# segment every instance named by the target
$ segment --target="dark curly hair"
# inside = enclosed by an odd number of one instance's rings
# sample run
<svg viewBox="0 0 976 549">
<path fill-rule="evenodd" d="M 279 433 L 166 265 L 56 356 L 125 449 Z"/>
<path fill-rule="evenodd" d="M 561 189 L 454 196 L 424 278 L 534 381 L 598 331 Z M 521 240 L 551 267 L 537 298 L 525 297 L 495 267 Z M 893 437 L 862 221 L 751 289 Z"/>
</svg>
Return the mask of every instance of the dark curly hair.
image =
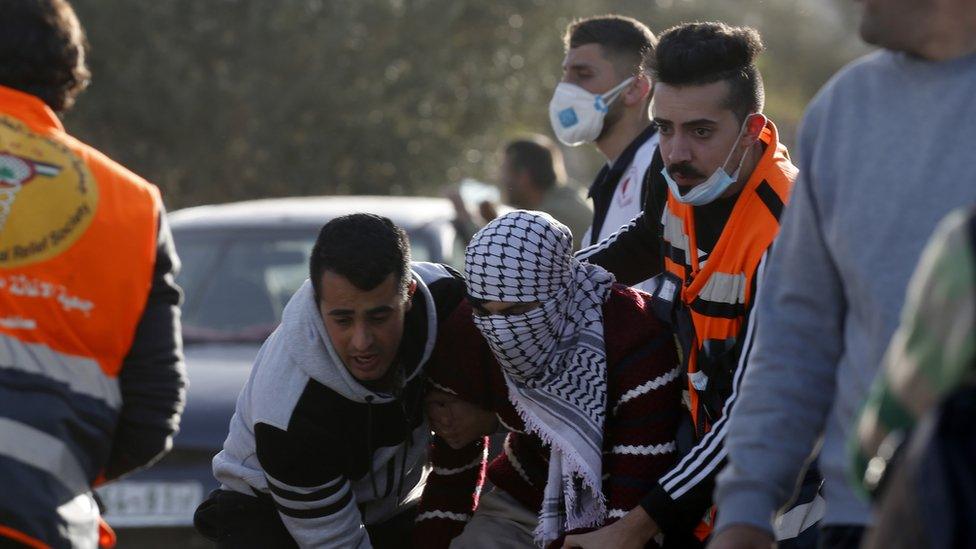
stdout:
<svg viewBox="0 0 976 549">
<path fill-rule="evenodd" d="M 71 108 L 76 97 L 89 84 L 90 74 L 85 61 L 85 52 L 87 45 L 84 32 L 72 7 L 66 0 L 0 0 L 0 80 L 0 84 L 38 97 L 57 112 L 63 112 Z"/>
<path fill-rule="evenodd" d="M 316 299 L 321 299 L 322 276 L 328 270 L 344 277 L 357 288 L 366 291 L 376 288 L 391 274 L 395 274 L 399 292 L 405 296 L 412 278 L 410 274 L 410 246 L 406 233 L 387 218 L 373 214 L 357 213 L 334 218 L 323 226 L 314 245 L 310 260 L 310 275 Z"/>
<path fill-rule="evenodd" d="M 673 86 L 693 86 L 709 84 L 723 80 L 729 82 L 729 93 L 725 105 L 743 121 L 748 114 L 762 111 L 764 101 L 764 91 L 762 79 L 756 64 L 756 58 L 764 49 L 760 35 L 755 29 L 748 27 L 734 27 L 718 22 L 698 22 L 679 25 L 665 31 L 661 36 L 656 49 L 652 72 L 657 82 Z"/>
<path fill-rule="evenodd" d="M 564 37 L 564 44 L 567 49 L 574 48 L 593 43 L 600 45 L 607 56 L 617 61 L 614 65 L 622 74 L 637 74 L 646 71 L 648 63 L 653 55 L 657 39 L 647 26 L 633 18 L 615 15 L 606 15 L 574 20 L 567 28 Z"/>
</svg>

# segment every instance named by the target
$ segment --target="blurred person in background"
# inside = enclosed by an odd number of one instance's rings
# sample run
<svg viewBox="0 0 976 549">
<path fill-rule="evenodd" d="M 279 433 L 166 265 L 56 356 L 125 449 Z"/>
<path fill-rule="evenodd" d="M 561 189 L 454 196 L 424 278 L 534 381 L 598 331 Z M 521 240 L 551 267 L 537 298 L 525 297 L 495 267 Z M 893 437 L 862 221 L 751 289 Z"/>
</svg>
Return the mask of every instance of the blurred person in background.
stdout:
<svg viewBox="0 0 976 549">
<path fill-rule="evenodd" d="M 58 116 L 68 110 L 89 81 L 84 32 L 71 6 L 65 0 L 0 0 L 0 345 L 0 546 L 92 548 L 113 543 L 111 531 L 101 522 L 91 488 L 152 463 L 171 448 L 186 395 L 179 313 L 180 291 L 173 280 L 179 267 L 158 189 L 66 132 Z"/>
<path fill-rule="evenodd" d="M 513 208 L 546 212 L 571 229 L 574 239 L 574 251 L 580 248 L 580 239 L 592 221 L 592 210 L 576 188 L 567 181 L 561 152 L 549 139 L 541 135 L 531 135 L 509 142 L 504 149 L 502 163 L 499 170 L 499 186 L 502 192 L 502 200 Z M 461 200 L 460 193 L 449 193 L 454 204 L 467 241 L 479 228 Z M 498 204 L 488 201 L 479 203 L 479 214 L 486 223 L 498 217 Z"/>
<path fill-rule="evenodd" d="M 561 152 L 549 139 L 541 135 L 534 135 L 507 143 L 504 152 L 504 156 L 500 171 L 502 189 L 510 205 L 518 209 L 540 211 L 548 213 L 571 230 L 574 239 L 573 250 L 579 250 L 582 236 L 592 221 L 592 210 L 574 186 L 566 182 L 566 176 Z"/>
<path fill-rule="evenodd" d="M 702 538 L 708 535 L 715 477 L 724 465 L 728 411 L 739 403 L 738 383 L 747 367 L 753 334 L 753 304 L 764 283 L 763 272 L 797 173 L 773 123 L 762 114 L 765 93 L 756 61 L 764 46 L 756 29 L 716 23 L 688 23 L 662 33 L 651 68 L 656 88 L 652 114 L 659 131 L 662 169 L 649 174 L 649 193 L 642 215 L 615 236 L 577 255 L 608 269 L 624 284 L 661 274 L 654 302 L 660 317 L 673 327 L 682 349 L 687 376 L 688 404 L 693 424 L 683 459 L 654 486 L 636 508 L 620 521 L 593 534 L 568 537 L 566 547 L 640 547 L 660 531 L 667 538 L 695 528 L 704 516 L 707 523 L 697 530 Z M 778 536 L 784 546 L 805 547 L 815 543 L 819 476 L 812 472 L 795 507 L 782 522 Z"/>
<path fill-rule="evenodd" d="M 501 453 L 486 469 L 494 490 L 483 495 L 471 517 L 471 497 L 477 473 L 487 457 L 475 446 L 453 464 L 433 461 L 434 471 L 425 487 L 420 517 L 470 516 L 469 524 L 454 522 L 455 533 L 464 530 L 452 545 L 461 548 L 535 547 L 534 538 L 559 548 L 564 531 L 585 531 L 614 521 L 635 506 L 647 488 L 676 461 L 675 435 L 681 408 L 681 370 L 671 332 L 655 318 L 647 295 L 615 283 L 605 270 L 573 260 L 568 229 L 543 212 L 515 211 L 498 218 L 477 234 L 468 248 L 469 299 L 474 305 L 457 308 L 436 346 L 429 371 L 428 413 L 433 431 L 457 448 L 504 427 L 509 432 Z M 557 514 L 564 487 L 569 480 L 586 484 L 576 495 L 587 518 Z M 418 540 L 418 547 L 446 546 L 441 535 Z M 582 463 L 592 477 L 570 468 L 566 463 Z M 601 504 L 590 498 L 600 494 Z"/>
<path fill-rule="evenodd" d="M 976 108 L 976 6 L 972 0 L 862 0 L 861 37 L 882 49 L 849 64 L 824 87 L 808 108 L 798 136 L 800 176 L 769 265 L 755 315 L 757 328 L 749 365 L 728 429 L 728 465 L 717 484 L 718 521 L 713 549 L 768 547 L 773 540 L 771 517 L 791 497 L 798 475 L 816 445 L 821 444 L 819 463 L 825 478 L 826 514 L 820 542 L 827 548 L 857 547 L 871 518 L 870 507 L 852 488 L 845 444 L 898 323 L 908 282 L 923 248 L 939 221 L 960 204 L 976 203 Z"/>
<path fill-rule="evenodd" d="M 593 245 L 609 237 L 641 212 L 646 191 L 643 183 L 659 139 L 647 111 L 655 89 L 648 68 L 658 39 L 643 23 L 631 18 L 608 15 L 574 21 L 567 28 L 564 38 L 566 54 L 562 64 L 563 75 L 549 104 L 550 121 L 556 137 L 565 145 L 576 146 L 592 142 L 607 161 L 590 185 L 588 195 L 593 201 L 593 217 L 590 229 L 581 235 L 573 234 L 581 247 Z M 638 288 L 651 289 L 645 285 Z"/>
<path fill-rule="evenodd" d="M 852 473 L 862 489 L 873 497 L 878 507 L 878 525 L 869 532 L 867 546 L 874 548 L 955 547 L 972 543 L 973 488 L 971 466 L 974 458 L 973 411 L 976 406 L 976 224 L 976 210 L 972 207 L 954 212 L 941 223 L 923 254 L 908 289 L 900 324 L 885 355 L 884 362 L 848 443 L 853 457 Z"/>
</svg>

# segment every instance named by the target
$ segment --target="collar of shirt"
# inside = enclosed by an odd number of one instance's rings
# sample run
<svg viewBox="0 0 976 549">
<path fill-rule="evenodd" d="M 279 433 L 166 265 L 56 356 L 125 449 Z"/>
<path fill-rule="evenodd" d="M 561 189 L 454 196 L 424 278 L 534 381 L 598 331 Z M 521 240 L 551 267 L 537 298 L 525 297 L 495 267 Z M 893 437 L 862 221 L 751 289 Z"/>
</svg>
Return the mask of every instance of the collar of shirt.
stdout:
<svg viewBox="0 0 976 549">
<path fill-rule="evenodd" d="M 588 193 L 588 198 L 593 198 L 601 188 L 608 185 L 614 187 L 627 168 L 632 162 L 638 149 L 652 137 L 656 131 L 656 127 L 652 124 L 646 128 L 633 140 L 616 160 L 611 164 L 605 164 L 598 173 L 590 187 Z"/>
<path fill-rule="evenodd" d="M 64 128 L 60 120 L 53 110 L 39 98 L 33 95 L 0 85 L 0 112 L 10 115 L 24 122 L 32 129 L 40 133 L 44 133 L 54 130 L 63 132 Z"/>
</svg>

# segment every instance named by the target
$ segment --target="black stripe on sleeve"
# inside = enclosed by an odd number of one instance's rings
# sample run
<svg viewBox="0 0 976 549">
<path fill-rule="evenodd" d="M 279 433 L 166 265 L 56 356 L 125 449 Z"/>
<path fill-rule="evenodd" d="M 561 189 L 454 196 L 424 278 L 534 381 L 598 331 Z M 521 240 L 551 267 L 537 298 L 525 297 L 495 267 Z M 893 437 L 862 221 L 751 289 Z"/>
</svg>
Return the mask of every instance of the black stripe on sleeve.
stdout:
<svg viewBox="0 0 976 549">
<path fill-rule="evenodd" d="M 287 516 L 300 519 L 308 519 L 324 517 L 330 515 L 336 514 L 348 505 L 352 497 L 352 492 L 350 488 L 340 500 L 329 505 L 322 507 L 311 509 L 294 509 L 281 505 L 276 502 L 276 506 L 280 513 Z"/>
<path fill-rule="evenodd" d="M 777 221 L 779 221 L 784 207 L 784 203 L 766 180 L 763 180 L 757 188 L 756 191 L 758 195 L 763 202 Z"/>
<path fill-rule="evenodd" d="M 284 489 L 277 486 L 271 482 L 268 482 L 268 487 L 272 493 L 281 498 L 293 501 L 314 501 L 327 498 L 338 492 L 343 486 L 344 482 L 338 482 L 333 486 L 329 486 L 312 492 L 307 494 L 300 493 Z"/>
</svg>

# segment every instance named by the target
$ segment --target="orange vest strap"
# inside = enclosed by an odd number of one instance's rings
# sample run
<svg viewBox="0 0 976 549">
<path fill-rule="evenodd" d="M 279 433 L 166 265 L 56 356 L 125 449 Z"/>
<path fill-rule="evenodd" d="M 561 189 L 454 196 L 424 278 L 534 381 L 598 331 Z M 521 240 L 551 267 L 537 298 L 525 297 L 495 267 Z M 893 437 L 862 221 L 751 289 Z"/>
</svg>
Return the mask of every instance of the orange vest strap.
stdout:
<svg viewBox="0 0 976 549">
<path fill-rule="evenodd" d="M 739 334 L 753 298 L 754 275 L 760 262 L 779 230 L 779 218 L 787 201 L 797 170 L 790 162 L 785 147 L 779 144 L 775 126 L 769 121 L 760 138 L 767 147 L 743 188 L 720 236 L 704 265 L 698 263 L 693 207 L 679 202 L 669 194 L 663 219 L 664 259 L 665 269 L 684 283 L 681 293 L 681 301 L 693 327 L 687 360 L 692 413 L 698 425 L 698 391 L 708 382 L 698 365 L 701 354 L 710 346 L 720 349 L 732 348 Z"/>
<path fill-rule="evenodd" d="M 12 528 L 0 524 L 0 536 L 13 540 L 33 549 L 49 549 L 48 545 L 39 540 Z"/>
</svg>

